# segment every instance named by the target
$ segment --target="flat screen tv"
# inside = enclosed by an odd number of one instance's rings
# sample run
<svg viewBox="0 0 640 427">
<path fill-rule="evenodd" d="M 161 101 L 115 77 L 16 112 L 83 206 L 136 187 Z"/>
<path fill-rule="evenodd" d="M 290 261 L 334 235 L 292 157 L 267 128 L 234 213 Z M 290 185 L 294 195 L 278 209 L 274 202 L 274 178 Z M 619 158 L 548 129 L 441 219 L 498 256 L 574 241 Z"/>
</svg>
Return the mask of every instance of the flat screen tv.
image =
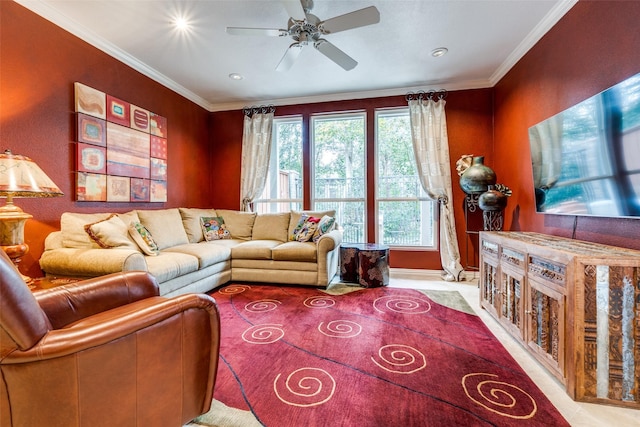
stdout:
<svg viewBox="0 0 640 427">
<path fill-rule="evenodd" d="M 529 135 L 537 212 L 553 214 L 640 218 L 640 73 L 530 128 Z"/>
</svg>

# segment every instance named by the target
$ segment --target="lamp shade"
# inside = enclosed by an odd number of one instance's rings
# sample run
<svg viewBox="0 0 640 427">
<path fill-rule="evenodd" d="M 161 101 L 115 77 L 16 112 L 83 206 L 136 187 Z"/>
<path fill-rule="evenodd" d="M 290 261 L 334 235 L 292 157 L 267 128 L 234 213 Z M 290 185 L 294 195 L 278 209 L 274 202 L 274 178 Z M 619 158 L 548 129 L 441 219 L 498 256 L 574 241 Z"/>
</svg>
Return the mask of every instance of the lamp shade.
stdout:
<svg viewBox="0 0 640 427">
<path fill-rule="evenodd" d="M 25 156 L 12 154 L 10 150 L 6 150 L 4 153 L 0 154 L 0 197 L 51 197 L 64 195 L 56 185 L 42 170 L 33 160 Z"/>
</svg>

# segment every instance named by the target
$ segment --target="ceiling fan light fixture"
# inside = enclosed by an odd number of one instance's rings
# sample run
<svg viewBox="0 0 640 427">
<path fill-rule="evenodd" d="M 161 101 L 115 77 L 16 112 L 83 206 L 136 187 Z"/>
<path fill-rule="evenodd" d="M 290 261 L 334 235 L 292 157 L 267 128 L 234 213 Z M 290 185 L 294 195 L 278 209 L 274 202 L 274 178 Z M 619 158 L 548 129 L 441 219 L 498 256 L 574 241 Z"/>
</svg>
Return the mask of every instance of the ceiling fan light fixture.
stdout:
<svg viewBox="0 0 640 427">
<path fill-rule="evenodd" d="M 448 49 L 444 47 L 434 49 L 431 53 L 431 57 L 432 56 L 437 58 L 438 57 L 444 56 L 448 51 Z"/>
<path fill-rule="evenodd" d="M 244 77 L 241 74 L 237 73 L 232 73 L 227 76 L 232 80 L 243 80 Z"/>
</svg>

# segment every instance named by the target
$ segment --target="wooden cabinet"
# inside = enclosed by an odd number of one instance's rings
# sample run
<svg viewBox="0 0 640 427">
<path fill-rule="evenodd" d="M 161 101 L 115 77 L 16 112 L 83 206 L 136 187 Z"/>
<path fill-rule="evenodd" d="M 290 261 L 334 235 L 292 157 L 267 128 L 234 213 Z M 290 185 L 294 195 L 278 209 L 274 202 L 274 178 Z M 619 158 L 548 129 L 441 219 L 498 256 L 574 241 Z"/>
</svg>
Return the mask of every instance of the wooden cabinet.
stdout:
<svg viewBox="0 0 640 427">
<path fill-rule="evenodd" d="M 614 247 L 535 233 L 519 232 L 480 232 L 480 305 L 494 317 L 551 373 L 565 385 L 568 394 L 576 400 L 640 408 L 640 251 Z"/>
</svg>

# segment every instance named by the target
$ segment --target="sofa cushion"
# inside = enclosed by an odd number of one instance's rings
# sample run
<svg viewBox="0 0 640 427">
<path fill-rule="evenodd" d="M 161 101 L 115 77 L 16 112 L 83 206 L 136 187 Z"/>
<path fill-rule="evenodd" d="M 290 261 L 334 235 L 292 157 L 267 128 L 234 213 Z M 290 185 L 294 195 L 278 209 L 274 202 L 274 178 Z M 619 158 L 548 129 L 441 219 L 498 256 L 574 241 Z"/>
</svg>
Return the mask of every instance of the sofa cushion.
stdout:
<svg viewBox="0 0 640 427">
<path fill-rule="evenodd" d="M 273 260 L 278 261 L 292 261 L 317 262 L 317 248 L 315 243 L 311 242 L 300 242 L 296 241 L 294 242 L 287 242 L 277 246 L 271 250 Z"/>
<path fill-rule="evenodd" d="M 127 226 L 118 215 L 114 214 L 106 219 L 90 224 L 85 225 L 85 230 L 89 237 L 102 248 L 108 249 L 115 248 L 125 248 L 139 250 L 139 247 L 129 234 Z"/>
<path fill-rule="evenodd" d="M 165 250 L 165 252 L 177 252 L 191 255 L 197 258 L 199 262 L 199 268 L 201 269 L 217 263 L 229 261 L 231 257 L 231 248 L 221 245 L 198 243 L 190 243 L 188 244 L 175 246 Z"/>
<path fill-rule="evenodd" d="M 335 210 L 329 210 L 327 211 L 291 211 L 291 215 L 290 220 L 288 234 L 288 240 L 293 241 L 295 240 L 293 233 L 300 220 L 302 214 L 319 218 L 321 218 L 326 215 L 331 217 L 335 217 Z"/>
<path fill-rule="evenodd" d="M 244 242 L 235 246 L 231 250 L 232 258 L 237 259 L 271 259 L 271 249 L 281 244 L 281 242 L 274 240 L 254 240 Z"/>
<path fill-rule="evenodd" d="M 134 222 L 140 222 L 140 220 L 138 216 L 137 211 L 134 210 L 126 213 L 118 213 L 117 216 L 128 226 L 129 226 Z"/>
<path fill-rule="evenodd" d="M 289 223 L 290 221 L 290 213 L 271 213 L 256 215 L 252 233 L 252 240 L 275 240 L 283 242 L 287 241 Z"/>
<path fill-rule="evenodd" d="M 182 218 L 183 226 L 188 237 L 189 243 L 197 243 L 203 241 L 204 239 L 203 233 L 200 220 L 201 217 L 213 217 L 217 216 L 216 209 L 187 208 L 178 208 Z"/>
<path fill-rule="evenodd" d="M 89 214 L 65 212 L 61 216 L 61 227 L 63 246 L 69 248 L 99 248 L 99 245 L 92 240 L 84 229 L 85 225 L 94 223 L 106 219 L 113 214 L 109 213 L 97 213 Z"/>
<path fill-rule="evenodd" d="M 191 255 L 183 253 L 163 251 L 154 257 L 146 257 L 148 271 L 161 283 L 198 270 L 199 263 L 197 258 Z"/>
<path fill-rule="evenodd" d="M 141 223 L 149 230 L 160 250 L 173 246 L 190 243 L 184 228 L 180 211 L 176 208 L 169 209 L 153 210 L 141 210 L 137 211 Z"/>
<path fill-rule="evenodd" d="M 252 212 L 244 212 L 231 210 L 217 209 L 216 211 L 218 216 L 222 217 L 233 239 L 250 240 L 252 239 L 252 231 L 257 214 Z"/>
</svg>

